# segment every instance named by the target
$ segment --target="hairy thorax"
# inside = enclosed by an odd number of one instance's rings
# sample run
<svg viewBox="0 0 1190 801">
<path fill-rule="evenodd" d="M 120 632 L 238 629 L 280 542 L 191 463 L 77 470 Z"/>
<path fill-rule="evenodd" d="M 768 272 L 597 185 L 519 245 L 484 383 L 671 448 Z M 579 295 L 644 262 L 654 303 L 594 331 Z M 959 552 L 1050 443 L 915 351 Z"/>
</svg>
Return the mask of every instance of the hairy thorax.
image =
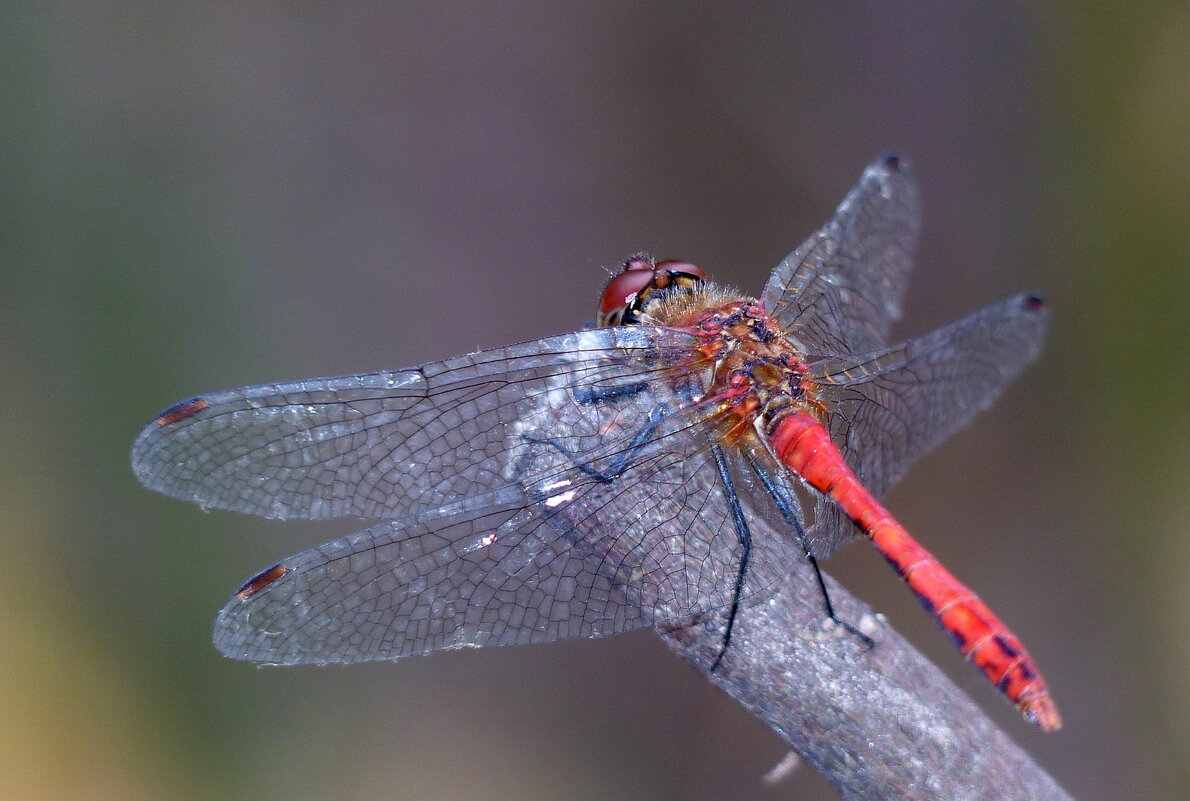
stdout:
<svg viewBox="0 0 1190 801">
<path fill-rule="evenodd" d="M 802 355 L 782 330 L 779 323 L 764 311 L 760 301 L 710 284 L 704 284 L 690 290 L 666 294 L 647 306 L 641 316 L 641 324 L 663 326 L 688 331 L 699 338 L 698 355 L 712 364 L 711 375 L 703 402 L 719 404 L 723 421 L 722 436 L 731 444 L 754 431 L 765 440 L 781 418 L 795 412 L 809 412 L 821 420 L 822 408 L 815 399 L 814 387 Z"/>
</svg>

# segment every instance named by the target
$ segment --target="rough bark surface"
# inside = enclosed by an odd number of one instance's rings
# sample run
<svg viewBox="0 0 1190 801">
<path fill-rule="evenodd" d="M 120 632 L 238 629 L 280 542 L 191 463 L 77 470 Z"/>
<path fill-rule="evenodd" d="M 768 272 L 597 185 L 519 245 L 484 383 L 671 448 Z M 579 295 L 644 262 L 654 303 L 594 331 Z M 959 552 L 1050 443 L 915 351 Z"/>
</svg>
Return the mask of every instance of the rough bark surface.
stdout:
<svg viewBox="0 0 1190 801">
<path fill-rule="evenodd" d="M 842 620 L 855 621 L 876 643 L 869 649 L 857 636 L 825 618 L 820 590 L 808 563 L 799 563 L 771 597 L 742 609 L 736 621 L 730 649 L 714 672 L 709 670 L 721 648 L 725 615 L 711 615 L 684 625 L 658 629 L 670 648 L 691 662 L 714 683 L 771 726 L 799 756 L 825 776 L 847 799 L 913 801 L 938 800 L 1069 801 L 1070 796 L 941 672 L 863 604 L 827 577 L 832 602 Z"/>
</svg>

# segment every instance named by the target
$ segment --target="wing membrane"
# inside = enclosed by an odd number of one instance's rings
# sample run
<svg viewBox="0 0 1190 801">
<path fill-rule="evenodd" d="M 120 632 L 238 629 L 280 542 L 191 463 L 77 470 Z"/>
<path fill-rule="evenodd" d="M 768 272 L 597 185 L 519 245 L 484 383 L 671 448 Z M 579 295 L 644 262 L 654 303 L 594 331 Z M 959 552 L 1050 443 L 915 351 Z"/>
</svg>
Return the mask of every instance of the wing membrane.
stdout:
<svg viewBox="0 0 1190 801">
<path fill-rule="evenodd" d="M 550 393 L 569 393 L 569 403 L 650 379 L 662 365 L 680 372 L 690 358 L 688 334 L 640 327 L 584 331 L 464 356 L 411 369 L 249 387 L 209 394 L 170 407 L 145 428 L 132 447 L 133 468 L 142 482 L 153 490 L 210 507 L 271 517 L 317 519 L 352 515 L 364 518 L 399 517 L 509 485 L 508 467 L 522 443 L 524 412 Z M 555 422 L 538 418 L 535 432 L 538 437 L 553 436 Z"/>
<path fill-rule="evenodd" d="M 840 205 L 834 217 L 781 262 L 772 272 L 762 295 L 765 305 L 810 356 L 837 356 L 870 350 L 884 345 L 892 320 L 897 320 L 919 228 L 920 201 L 916 183 L 907 165 L 891 155 L 872 164 Z"/>
<path fill-rule="evenodd" d="M 527 644 L 580 636 L 603 636 L 722 608 L 732 602 L 743 549 L 700 420 L 685 414 L 650 417 L 634 435 L 615 437 L 629 446 L 576 460 L 582 441 L 624 421 L 623 405 L 658 407 L 654 398 L 633 396 L 605 404 L 563 440 L 535 440 L 518 459 L 524 475 L 536 477 L 519 486 L 373 527 L 288 559 L 245 586 L 251 590 L 233 596 L 216 620 L 215 643 L 229 657 L 281 664 L 350 662 L 391 659 L 447 648 Z M 754 597 L 791 566 L 800 552 L 792 539 L 777 537 L 754 543 L 744 596 Z M 554 419 L 556 410 L 545 402 L 539 412 Z"/>
<path fill-rule="evenodd" d="M 830 404 L 828 423 L 833 439 L 866 487 L 879 497 L 893 485 L 915 461 L 993 402 L 1005 387 L 1039 354 L 1048 321 L 1043 302 L 1034 296 L 1022 293 L 981 309 L 929 333 L 888 348 L 851 356 L 823 360 L 810 366 L 810 375 L 819 383 L 820 399 Z M 812 537 L 816 555 L 825 556 L 856 533 L 858 529 L 841 517 L 833 503 L 819 502 Z"/>
</svg>

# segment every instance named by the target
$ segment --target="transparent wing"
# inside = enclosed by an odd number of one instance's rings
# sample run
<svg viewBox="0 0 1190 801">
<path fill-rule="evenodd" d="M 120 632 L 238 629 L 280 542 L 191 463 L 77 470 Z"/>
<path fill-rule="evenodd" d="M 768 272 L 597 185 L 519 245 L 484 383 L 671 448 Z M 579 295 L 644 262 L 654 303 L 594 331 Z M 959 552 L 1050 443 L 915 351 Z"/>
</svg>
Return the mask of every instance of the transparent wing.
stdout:
<svg viewBox="0 0 1190 801">
<path fill-rule="evenodd" d="M 866 487 L 880 497 L 915 461 L 993 402 L 1000 393 L 1040 352 L 1048 320 L 1043 301 L 1033 295 L 1020 294 L 980 309 L 930 333 L 886 349 L 820 361 L 810 366 L 810 374 L 818 384 L 819 399 L 828 404 L 828 426 L 836 444 Z M 839 513 L 833 502 L 819 501 L 811 537 L 815 554 L 824 557 L 859 531 Z"/>
<path fill-rule="evenodd" d="M 540 643 L 568 637 L 606 635 L 718 609 L 731 603 L 740 567 L 742 545 L 722 478 L 706 440 L 705 421 L 690 409 L 668 416 L 666 399 L 646 390 L 582 406 L 566 405 L 560 413 L 547 392 L 525 421 L 528 427 L 547 419 L 566 435 L 545 440 L 532 435 L 514 461 L 516 486 L 373 527 L 288 559 L 247 583 L 225 606 L 216 622 L 215 645 L 231 657 L 279 664 L 352 662 L 391 659 L 448 648 Z M 793 540 L 779 537 L 754 544 L 743 595 L 753 598 L 788 569 L 801 552 Z M 642 420 L 633 413 L 640 407 L 654 410 Z"/>
<path fill-rule="evenodd" d="M 472 354 L 411 369 L 247 387 L 200 396 L 169 407 L 142 431 L 131 450 L 134 472 L 147 487 L 203 506 L 278 518 L 400 517 L 510 485 L 509 467 L 524 444 L 526 415 L 546 396 L 555 410 L 619 392 L 647 381 L 693 369 L 689 335 L 660 329 L 636 327 L 584 331 Z M 538 437 L 564 436 L 558 421 L 537 417 L 533 434 Z M 629 431 L 634 421 L 625 419 L 621 428 Z M 625 405 L 622 414 L 632 414 L 635 407 Z"/>
<path fill-rule="evenodd" d="M 872 163 L 838 208 L 834 217 L 781 262 L 771 274 L 762 296 L 767 311 L 781 321 L 786 331 L 812 356 L 839 356 L 884 346 L 891 322 L 897 320 L 919 228 L 920 201 L 916 183 L 907 165 L 893 155 Z"/>
</svg>

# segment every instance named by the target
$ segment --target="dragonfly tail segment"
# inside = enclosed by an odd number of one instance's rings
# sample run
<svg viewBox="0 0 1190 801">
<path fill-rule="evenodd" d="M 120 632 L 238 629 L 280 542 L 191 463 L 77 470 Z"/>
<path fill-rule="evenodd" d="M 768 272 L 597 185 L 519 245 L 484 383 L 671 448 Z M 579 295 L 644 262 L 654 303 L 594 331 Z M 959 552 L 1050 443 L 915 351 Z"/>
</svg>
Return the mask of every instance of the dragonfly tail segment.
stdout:
<svg viewBox="0 0 1190 801">
<path fill-rule="evenodd" d="M 1046 732 L 1061 728 L 1061 719 L 1044 680 L 1021 642 L 985 603 L 953 575 L 894 519 L 861 483 L 832 442 L 827 430 L 807 413 L 793 413 L 778 420 L 770 435 L 770 445 L 784 464 L 814 488 L 828 495 L 862 530 L 906 582 L 955 643 L 961 653 L 1023 712 L 1026 718 Z"/>
</svg>

